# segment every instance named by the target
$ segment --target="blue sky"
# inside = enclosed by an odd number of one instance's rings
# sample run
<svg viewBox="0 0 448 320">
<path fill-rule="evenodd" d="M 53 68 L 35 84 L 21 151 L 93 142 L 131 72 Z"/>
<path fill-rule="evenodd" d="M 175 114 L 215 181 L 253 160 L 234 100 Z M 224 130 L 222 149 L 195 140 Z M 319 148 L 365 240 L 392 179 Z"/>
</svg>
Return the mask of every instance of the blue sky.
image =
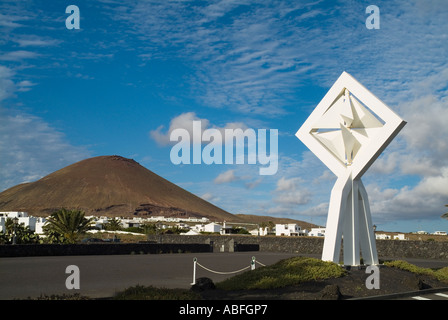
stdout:
<svg viewBox="0 0 448 320">
<path fill-rule="evenodd" d="M 448 221 L 441 218 L 448 200 L 448 97 L 448 8 L 444 0 L 380 1 L 152 1 L 79 0 L 61 1 L 7 1 L 0 2 L 0 191 L 20 183 L 36 180 L 71 163 L 93 156 L 116 154 L 134 159 L 152 171 L 230 212 L 288 217 L 325 225 L 331 189 L 336 178 L 294 135 L 342 72 L 347 71 L 400 115 L 408 124 L 363 177 L 371 205 L 373 223 L 385 231 L 448 230 Z M 173 165 L 170 160 L 169 132 L 176 128 L 188 127 L 193 120 L 200 120 L 208 128 L 279 129 L 279 165 L 277 173 L 271 176 L 259 176 L 259 165 Z M 380 29 L 368 30 L 365 25 L 367 6 L 372 4 L 380 8 Z M 77 5 L 80 10 L 80 30 L 66 29 L 67 5 Z"/>
</svg>

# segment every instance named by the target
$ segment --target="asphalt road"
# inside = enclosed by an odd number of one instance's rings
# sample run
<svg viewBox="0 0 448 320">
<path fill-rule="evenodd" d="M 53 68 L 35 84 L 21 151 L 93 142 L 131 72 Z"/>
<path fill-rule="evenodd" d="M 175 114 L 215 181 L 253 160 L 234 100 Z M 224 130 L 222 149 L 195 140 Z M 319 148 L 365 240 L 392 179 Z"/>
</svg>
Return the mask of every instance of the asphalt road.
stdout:
<svg viewBox="0 0 448 320">
<path fill-rule="evenodd" d="M 0 300 L 34 298 L 42 295 L 80 293 L 94 298 L 109 297 L 115 293 L 131 286 L 140 285 L 170 288 L 190 288 L 193 277 L 193 258 L 197 258 L 198 263 L 205 267 L 218 272 L 230 272 L 249 267 L 253 256 L 262 264 L 269 265 L 288 257 L 295 256 L 296 254 L 265 252 L 239 252 L 235 253 L 207 253 L 173 254 L 123 255 L 77 256 L 33 257 L 0 258 Z M 66 279 L 73 276 L 66 272 L 66 267 L 74 264 L 79 270 L 80 289 L 67 290 Z M 411 263 L 424 267 L 437 268 L 448 266 L 448 261 L 405 259 Z M 208 277 L 217 282 L 235 274 L 218 274 L 210 272 L 198 266 L 195 278 Z"/>
<path fill-rule="evenodd" d="M 42 294 L 48 295 L 55 294 L 70 294 L 77 293 L 95 298 L 110 297 L 116 292 L 137 284 L 169 288 L 190 288 L 193 280 L 193 258 L 197 258 L 198 263 L 212 270 L 220 272 L 231 272 L 250 266 L 253 255 L 257 260 L 267 266 L 281 260 L 295 255 L 284 253 L 239 252 L 237 253 L 207 253 L 173 254 L 123 255 L 77 256 L 33 257 L 0 258 L 0 299 L 22 299 L 38 297 Z M 80 289 L 67 290 L 66 283 L 67 278 L 72 277 L 72 273 L 66 273 L 66 267 L 73 264 L 79 268 Z M 196 278 L 203 277 L 208 277 L 217 282 L 235 274 L 224 275 L 212 273 L 197 266 Z"/>
</svg>

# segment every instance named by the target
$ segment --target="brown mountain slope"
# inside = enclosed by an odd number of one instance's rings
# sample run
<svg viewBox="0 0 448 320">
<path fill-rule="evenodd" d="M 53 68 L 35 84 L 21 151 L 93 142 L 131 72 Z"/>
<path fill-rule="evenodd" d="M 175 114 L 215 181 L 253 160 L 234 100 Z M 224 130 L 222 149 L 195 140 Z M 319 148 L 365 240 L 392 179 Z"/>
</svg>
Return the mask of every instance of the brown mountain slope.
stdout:
<svg viewBox="0 0 448 320">
<path fill-rule="evenodd" d="M 140 216 L 151 215 L 207 217 L 212 220 L 240 221 L 240 219 L 183 189 L 161 177 L 132 160 L 117 156 L 99 156 L 75 163 L 46 176 L 37 181 L 18 185 L 0 193 L 0 211 L 25 211 L 36 216 L 45 216 L 60 208 L 75 209 L 81 209 L 88 215 L 125 216 Z"/>
</svg>

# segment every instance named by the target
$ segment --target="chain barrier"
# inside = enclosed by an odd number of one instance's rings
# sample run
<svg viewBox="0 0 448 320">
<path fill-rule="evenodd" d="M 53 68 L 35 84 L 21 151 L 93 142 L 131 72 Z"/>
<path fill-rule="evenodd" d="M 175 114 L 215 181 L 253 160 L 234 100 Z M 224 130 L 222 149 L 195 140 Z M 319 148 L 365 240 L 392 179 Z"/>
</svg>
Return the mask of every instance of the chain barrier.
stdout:
<svg viewBox="0 0 448 320">
<path fill-rule="evenodd" d="M 250 266 L 248 266 L 239 270 L 235 271 L 227 272 L 223 272 L 215 271 L 205 267 L 198 263 L 197 264 L 197 265 L 210 272 L 218 274 L 232 274 L 237 273 L 250 268 Z"/>
<path fill-rule="evenodd" d="M 262 266 L 267 266 L 263 264 L 257 261 L 256 261 L 255 257 L 252 257 L 251 264 L 248 266 L 241 269 L 235 271 L 225 272 L 218 271 L 212 270 L 204 266 L 197 262 L 196 256 L 193 260 L 194 264 L 193 269 L 193 282 L 190 284 L 193 285 L 196 283 L 196 266 L 199 266 L 207 271 L 217 274 L 225 275 L 228 274 L 233 274 L 238 273 L 250 268 L 252 270 L 256 269 L 255 268 L 255 263 L 257 263 Z"/>
<path fill-rule="evenodd" d="M 254 261 L 257 263 L 262 266 L 267 266 L 263 264 L 258 261 Z"/>
</svg>

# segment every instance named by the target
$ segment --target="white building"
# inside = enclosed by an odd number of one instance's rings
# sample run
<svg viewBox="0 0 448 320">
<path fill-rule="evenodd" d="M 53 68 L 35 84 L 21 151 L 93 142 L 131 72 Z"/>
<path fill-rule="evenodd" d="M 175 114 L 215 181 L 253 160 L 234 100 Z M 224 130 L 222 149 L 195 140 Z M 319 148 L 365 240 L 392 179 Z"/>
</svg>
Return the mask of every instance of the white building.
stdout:
<svg viewBox="0 0 448 320">
<path fill-rule="evenodd" d="M 221 235 L 231 234 L 232 232 L 232 227 L 227 225 L 226 224 L 226 220 L 225 222 L 224 220 L 223 225 L 220 231 L 219 231 Z"/>
<path fill-rule="evenodd" d="M 6 218 L 4 216 L 0 216 L 0 232 L 4 233 L 5 231 L 5 226 Z"/>
<path fill-rule="evenodd" d="M 221 231 L 222 227 L 221 225 L 213 222 L 210 223 L 205 225 L 203 224 L 198 224 L 193 227 L 192 230 L 199 233 L 200 232 L 209 232 L 213 233 L 218 232 L 218 233 Z"/>
<path fill-rule="evenodd" d="M 18 225 L 23 224 L 24 227 L 29 227 L 30 230 L 36 233 L 42 234 L 43 232 L 42 228 L 46 221 L 46 219 L 32 216 L 28 216 L 28 212 L 11 211 L 7 212 L 0 212 L 0 232 L 5 232 L 5 227 L 6 219 L 10 218 L 11 219 L 18 218 Z"/>
<path fill-rule="evenodd" d="M 43 227 L 45 224 L 46 223 L 46 219 L 44 218 L 38 217 L 35 224 L 35 228 L 34 232 L 37 234 L 44 234 Z"/>
<path fill-rule="evenodd" d="M 397 235 L 393 235 L 393 239 L 396 240 L 406 240 L 405 235 L 406 234 L 395 234 Z"/>
<path fill-rule="evenodd" d="M 405 234 L 391 234 L 393 235 L 387 234 L 375 234 L 375 238 L 381 240 L 392 240 L 390 239 L 397 240 L 407 240 L 405 236 Z"/>
<path fill-rule="evenodd" d="M 435 235 L 447 235 L 447 232 L 445 231 L 436 231 L 432 234 Z"/>
<path fill-rule="evenodd" d="M 139 227 L 141 226 L 142 223 L 143 222 L 137 219 L 121 219 L 120 225 L 124 228 Z"/>
<path fill-rule="evenodd" d="M 28 213 L 27 212 L 13 211 L 7 211 L 3 212 L 0 212 L 0 216 L 11 218 L 13 218 L 18 217 L 16 218 L 24 217 L 28 217 Z"/>
<path fill-rule="evenodd" d="M 268 229 L 267 227 L 263 228 L 260 227 L 260 228 L 253 229 L 249 231 L 250 234 L 256 236 L 264 236 L 268 235 Z"/>
<path fill-rule="evenodd" d="M 301 231 L 301 227 L 296 224 L 276 224 L 275 228 L 276 230 L 276 236 L 298 236 L 303 234 Z"/>
<path fill-rule="evenodd" d="M 323 237 L 325 236 L 325 228 L 310 228 L 312 229 L 308 232 L 308 236 Z"/>
<path fill-rule="evenodd" d="M 213 222 L 210 223 L 205 225 L 204 227 L 204 231 L 207 232 L 212 232 L 212 233 L 216 232 L 220 232 L 222 227 L 221 225 Z"/>
</svg>

